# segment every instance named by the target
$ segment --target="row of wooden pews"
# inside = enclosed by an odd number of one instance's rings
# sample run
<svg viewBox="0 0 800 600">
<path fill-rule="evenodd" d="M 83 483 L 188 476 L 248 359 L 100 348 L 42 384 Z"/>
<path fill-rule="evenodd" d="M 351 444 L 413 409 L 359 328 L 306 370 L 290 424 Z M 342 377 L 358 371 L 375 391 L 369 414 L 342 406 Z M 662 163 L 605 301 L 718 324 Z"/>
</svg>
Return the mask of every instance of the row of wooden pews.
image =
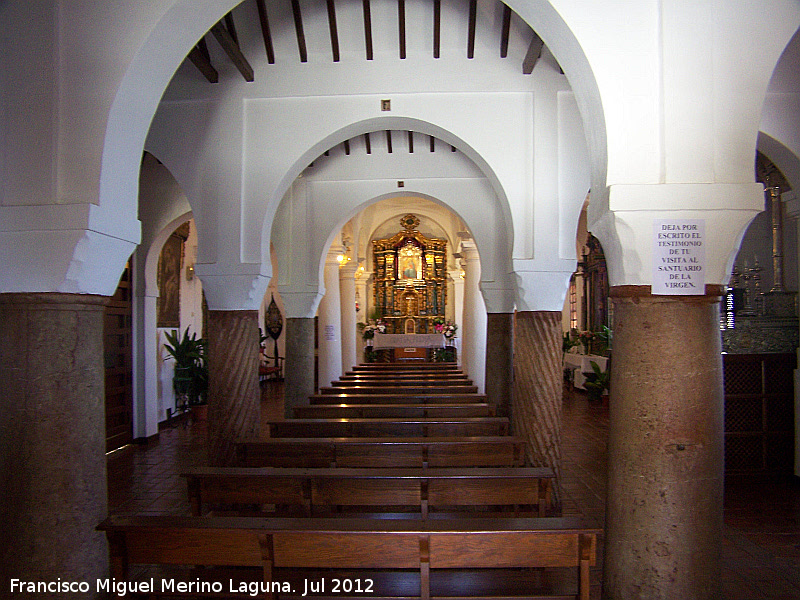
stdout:
<svg viewBox="0 0 800 600">
<path fill-rule="evenodd" d="M 238 467 L 192 469 L 186 473 L 192 516 L 110 518 L 99 527 L 108 534 L 113 578 L 126 582 L 132 565 L 144 564 L 215 567 L 190 572 L 196 588 L 187 591 L 193 597 L 424 598 L 589 598 L 589 568 L 595 564 L 598 531 L 574 519 L 559 518 L 553 505 L 553 470 L 524 466 L 524 442 L 510 435 L 507 419 L 497 417 L 492 403 L 454 366 L 447 364 L 381 364 L 359 366 L 310 398 L 310 406 L 299 408 L 292 419 L 269 423 L 269 439 L 237 444 Z M 159 589 L 144 589 L 145 595 L 159 597 Z M 174 583 L 165 595 L 180 595 Z M 150 577 L 154 587 L 166 577 Z"/>
</svg>

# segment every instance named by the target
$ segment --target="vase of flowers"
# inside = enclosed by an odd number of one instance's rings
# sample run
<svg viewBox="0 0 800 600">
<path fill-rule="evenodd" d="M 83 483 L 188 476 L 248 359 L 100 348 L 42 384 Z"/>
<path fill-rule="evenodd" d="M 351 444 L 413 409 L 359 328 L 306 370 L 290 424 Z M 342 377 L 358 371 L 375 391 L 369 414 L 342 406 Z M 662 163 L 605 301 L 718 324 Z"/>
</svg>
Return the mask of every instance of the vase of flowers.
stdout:
<svg viewBox="0 0 800 600">
<path fill-rule="evenodd" d="M 372 340 L 377 332 L 382 334 L 386 332 L 386 324 L 381 320 L 377 320 L 375 324 L 368 323 L 363 327 L 362 334 L 362 338 L 365 340 Z"/>
<path fill-rule="evenodd" d="M 458 327 L 455 323 L 449 322 L 440 321 L 434 323 L 434 330 L 438 333 L 443 334 L 447 341 L 447 345 L 452 345 L 452 341 L 456 334 Z"/>
<path fill-rule="evenodd" d="M 584 355 L 589 355 L 591 352 L 591 345 L 596 336 L 595 332 L 587 331 L 581 331 L 578 336 L 578 339 L 582 346 Z"/>
</svg>

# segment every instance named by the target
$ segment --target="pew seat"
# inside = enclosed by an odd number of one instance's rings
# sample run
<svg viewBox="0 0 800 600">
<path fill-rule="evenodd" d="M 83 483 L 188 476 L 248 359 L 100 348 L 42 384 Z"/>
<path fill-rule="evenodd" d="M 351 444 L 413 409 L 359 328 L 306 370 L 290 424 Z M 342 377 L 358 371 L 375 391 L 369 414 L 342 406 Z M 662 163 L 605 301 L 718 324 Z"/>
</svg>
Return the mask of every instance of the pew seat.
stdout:
<svg viewBox="0 0 800 600">
<path fill-rule="evenodd" d="M 316 597 L 326 597 L 339 573 L 363 569 L 414 573 L 419 583 L 411 597 L 431 599 L 432 573 L 442 570 L 447 576 L 455 570 L 469 569 L 466 578 L 483 569 L 526 569 L 569 570 L 574 572 L 574 587 L 569 594 L 542 595 L 538 589 L 523 590 L 521 598 L 568 598 L 588 600 L 590 567 L 596 563 L 597 537 L 602 532 L 574 519 L 487 519 L 401 520 L 215 517 L 148 516 L 111 516 L 97 527 L 106 534 L 109 544 L 111 576 L 116 581 L 131 582 L 133 565 L 186 565 L 207 567 L 201 570 L 186 572 L 196 587 L 216 579 L 214 567 L 227 568 L 226 573 L 235 573 L 234 567 L 251 567 L 249 571 L 240 571 L 241 581 L 262 581 L 266 586 L 261 598 L 273 598 L 279 570 L 320 569 L 316 582 L 326 580 L 328 587 Z M 390 597 L 365 576 L 357 582 L 362 595 L 351 589 L 335 597 Z M 278 590 L 280 598 L 303 596 L 299 584 Z M 149 596 L 157 596 L 165 579 L 153 575 L 153 590 L 145 590 Z M 222 590 L 239 589 L 239 580 L 230 579 Z M 463 588 L 467 580 L 455 577 L 452 584 Z M 189 593 L 186 597 L 206 597 L 197 593 Z M 534 573 L 529 573 L 531 583 L 538 579 Z M 458 592 L 476 598 L 466 589 Z M 236 597 L 233 593 L 217 597 Z"/>
<path fill-rule="evenodd" d="M 270 438 L 305 437 L 442 437 L 453 436 L 502 436 L 507 434 L 509 429 L 509 420 L 504 417 L 418 417 L 416 418 L 311 418 L 287 419 L 268 423 Z"/>
<path fill-rule="evenodd" d="M 204 467 L 189 470 L 181 475 L 186 478 L 190 502 L 194 516 L 208 513 L 210 507 L 220 507 L 225 510 L 246 511 L 251 507 L 268 505 L 272 511 L 287 510 L 310 516 L 325 515 L 345 508 L 384 507 L 400 507 L 413 509 L 416 515 L 426 519 L 431 512 L 465 509 L 491 511 L 500 516 L 524 512 L 530 516 L 550 516 L 553 511 L 552 485 L 555 475 L 551 468 L 521 467 L 477 468 L 470 469 L 432 468 L 381 469 L 335 468 L 308 469 L 296 468 L 256 468 Z"/>
<path fill-rule="evenodd" d="M 309 468 L 326 467 L 481 467 L 522 466 L 524 458 L 524 440 L 515 436 L 475 436 L 471 437 L 410 437 L 360 438 L 356 437 L 314 438 L 275 438 L 262 441 L 236 443 L 236 466 L 247 467 L 305 467 Z"/>
</svg>

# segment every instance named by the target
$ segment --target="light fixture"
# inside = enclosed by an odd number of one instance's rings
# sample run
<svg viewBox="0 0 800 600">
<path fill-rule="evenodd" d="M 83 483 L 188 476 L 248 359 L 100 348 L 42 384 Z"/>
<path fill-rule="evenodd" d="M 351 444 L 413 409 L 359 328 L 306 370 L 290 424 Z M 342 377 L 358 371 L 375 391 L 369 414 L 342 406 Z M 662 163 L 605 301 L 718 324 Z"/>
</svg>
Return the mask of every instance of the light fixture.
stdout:
<svg viewBox="0 0 800 600">
<path fill-rule="evenodd" d="M 194 265 L 188 265 L 186 268 L 186 280 L 188 281 L 192 281 L 194 277 Z"/>
</svg>

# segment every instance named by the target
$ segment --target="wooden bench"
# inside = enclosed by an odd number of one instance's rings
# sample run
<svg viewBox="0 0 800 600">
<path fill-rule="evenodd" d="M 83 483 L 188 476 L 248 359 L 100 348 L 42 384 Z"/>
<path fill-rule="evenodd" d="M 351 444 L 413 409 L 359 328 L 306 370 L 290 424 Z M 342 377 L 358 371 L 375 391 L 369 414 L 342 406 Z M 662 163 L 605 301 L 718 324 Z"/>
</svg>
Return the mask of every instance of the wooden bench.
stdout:
<svg viewBox="0 0 800 600">
<path fill-rule="evenodd" d="M 277 582 L 281 597 L 301 596 L 305 589 L 282 590 L 277 569 L 331 569 L 322 573 L 329 583 L 329 592 L 338 572 L 348 569 L 414 570 L 418 575 L 419 587 L 414 595 L 424 600 L 431 598 L 431 575 L 438 569 L 509 569 L 524 568 L 569 569 L 577 574 L 577 593 L 552 597 L 589 599 L 590 569 L 596 562 L 597 537 L 601 532 L 573 519 L 486 519 L 404 520 L 212 517 L 208 518 L 161 516 L 120 517 L 107 518 L 98 528 L 106 533 L 109 543 L 111 577 L 117 581 L 130 582 L 132 565 L 184 565 L 214 567 L 252 567 L 258 571 L 254 581 L 262 581 L 270 593 Z M 215 581 L 213 568 L 206 568 L 186 574 L 198 588 L 205 582 Z M 381 589 L 374 589 L 371 579 L 359 580 L 365 598 L 386 598 Z M 239 580 L 219 583 L 221 593 L 238 588 Z M 540 598 L 538 591 L 525 590 L 523 598 Z M 156 593 L 166 579 L 153 577 Z M 239 571 L 239 577 L 252 582 L 254 577 Z M 260 597 L 274 598 L 273 592 Z M 230 592 L 222 597 L 237 597 Z"/>
<path fill-rule="evenodd" d="M 495 415 L 495 410 L 493 406 L 487 403 L 454 403 L 434 405 L 411 403 L 377 404 L 344 403 L 340 404 L 301 406 L 293 408 L 294 418 L 310 419 L 329 418 L 397 418 L 401 419 L 418 417 L 439 418 L 462 417 L 487 417 Z"/>
<path fill-rule="evenodd" d="M 509 432 L 509 420 L 504 417 L 461 417 L 443 418 L 421 417 L 404 419 L 388 418 L 345 418 L 289 419 L 268 423 L 270 438 L 303 437 L 418 437 L 475 436 L 503 436 Z"/>
<path fill-rule="evenodd" d="M 381 388 L 430 387 L 469 387 L 474 385 L 473 382 L 465 377 L 460 377 L 456 379 L 444 379 L 437 377 L 421 377 L 417 376 L 410 378 L 404 378 L 387 375 L 383 377 L 367 378 L 345 379 L 339 379 L 331 382 L 331 387 L 343 388 L 348 389 L 354 387 L 364 386 Z"/>
<path fill-rule="evenodd" d="M 192 512 L 196 516 L 207 513 L 210 505 L 224 505 L 227 510 L 238 510 L 251 505 L 272 505 L 297 509 L 307 516 L 317 515 L 346 507 L 412 507 L 423 518 L 427 518 L 430 511 L 443 511 L 466 507 L 493 510 L 508 517 L 510 510 L 517 516 L 523 511 L 542 518 L 552 513 L 552 482 L 555 474 L 551 468 L 513 467 L 458 469 L 446 468 L 370 469 L 336 468 L 305 469 L 291 468 L 233 468 L 205 467 L 193 469 L 182 474 L 186 478 Z"/>
<path fill-rule="evenodd" d="M 409 371 L 358 371 L 356 372 L 350 371 L 340 376 L 340 380 L 356 380 L 360 379 L 365 380 L 386 379 L 409 380 L 421 379 L 426 380 L 432 379 L 449 381 L 453 379 L 458 380 L 467 380 L 467 375 L 460 371 L 442 371 L 428 370 L 424 371 L 418 369 Z"/>
<path fill-rule="evenodd" d="M 402 394 L 376 393 L 352 393 L 337 389 L 336 393 L 318 394 L 309 396 L 311 405 L 326 404 L 346 404 L 350 403 L 367 404 L 393 404 L 401 400 L 408 403 L 431 405 L 459 403 L 487 403 L 487 397 L 483 394 L 438 394 L 418 393 L 414 394 L 406 393 Z"/>
<path fill-rule="evenodd" d="M 278 438 L 255 442 L 241 442 L 236 444 L 237 466 L 248 467 L 380 467 L 481 467 L 522 466 L 524 458 L 524 441 L 514 436 L 476 436 L 478 437 L 412 438 Z"/>
<path fill-rule="evenodd" d="M 409 382 L 408 384 L 379 386 L 368 384 L 358 384 L 347 387 L 338 387 L 328 386 L 319 388 L 320 394 L 377 394 L 398 396 L 413 395 L 457 395 L 477 394 L 477 386 L 471 385 L 444 385 L 439 383 L 427 385 L 416 382 Z"/>
</svg>

